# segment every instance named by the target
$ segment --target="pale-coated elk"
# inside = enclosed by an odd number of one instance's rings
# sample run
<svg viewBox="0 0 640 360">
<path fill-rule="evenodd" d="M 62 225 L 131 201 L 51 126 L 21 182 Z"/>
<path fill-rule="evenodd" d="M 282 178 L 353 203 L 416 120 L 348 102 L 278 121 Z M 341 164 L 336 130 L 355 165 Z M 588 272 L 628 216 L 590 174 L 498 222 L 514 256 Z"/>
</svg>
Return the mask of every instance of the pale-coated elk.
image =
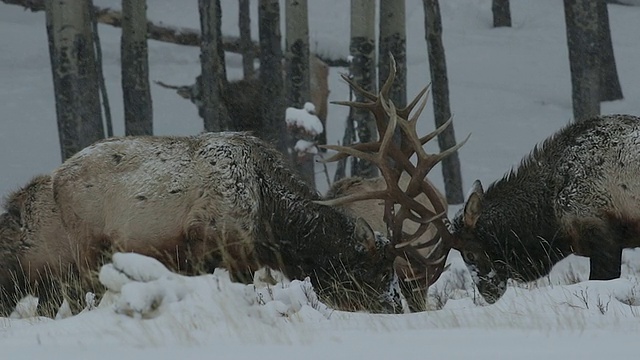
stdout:
<svg viewBox="0 0 640 360">
<path fill-rule="evenodd" d="M 74 260 L 65 230 L 62 225 L 54 199 L 51 184 L 51 176 L 43 175 L 34 178 L 26 185 L 10 194 L 5 200 L 3 205 L 5 212 L 0 215 L 0 306 L 3 313 L 11 309 L 15 303 L 16 298 L 31 292 L 35 292 L 46 297 L 52 281 L 63 278 L 73 271 Z"/>
<path fill-rule="evenodd" d="M 496 301 L 505 293 L 507 278 L 531 281 L 548 274 L 553 265 L 570 254 L 590 257 L 590 280 L 606 280 L 620 277 L 622 249 L 640 246 L 640 117 L 628 115 L 606 115 L 568 125 L 546 140 L 525 157 L 519 166 L 492 184 L 484 191 L 480 182 L 476 181 L 464 206 L 453 221 L 454 247 L 458 248 L 471 271 L 479 291 L 490 304 Z"/>
<path fill-rule="evenodd" d="M 401 257 L 405 262 L 400 278 L 403 293 L 414 310 L 423 308 L 425 288 L 440 275 L 446 255 L 444 244 L 450 241 L 443 217 L 445 212 L 438 192 L 425 178 L 428 171 L 454 148 L 436 155 L 425 153 L 421 146 L 442 131 L 444 126 L 421 138 L 415 133 L 415 126 L 426 99 L 410 120 L 406 120 L 424 92 L 405 109 L 396 110 L 387 98 L 393 79 L 393 71 L 379 96 L 364 92 L 369 102 L 348 104 L 368 108 L 374 113 L 382 139 L 378 142 L 355 145 L 349 148 L 327 146 L 342 151 L 335 158 L 351 155 L 363 157 L 380 165 L 387 189 L 324 200 L 291 169 L 283 155 L 261 140 L 246 133 L 208 133 L 186 137 L 159 136 L 111 138 L 85 148 L 54 171 L 51 178 L 43 177 L 46 186 L 39 188 L 46 201 L 42 211 L 61 223 L 67 233 L 53 237 L 49 231 L 37 240 L 61 250 L 46 261 L 25 257 L 33 247 L 22 245 L 32 240 L 22 237 L 16 243 L 16 235 L 29 226 L 24 219 L 15 221 L 13 205 L 7 206 L 8 232 L 0 241 L 15 245 L 6 258 L 18 258 L 18 272 L 28 267 L 40 274 L 50 264 L 73 265 L 81 278 L 98 269 L 102 256 L 115 250 L 136 252 L 156 257 L 173 268 L 190 274 L 224 266 L 238 279 L 249 280 L 254 270 L 264 266 L 279 270 L 290 278 L 310 277 L 321 297 L 340 309 L 397 310 L 398 293 L 390 293 L 394 278 L 394 266 Z M 367 222 L 338 206 L 354 201 L 375 198 L 384 199 L 385 217 L 389 225 L 391 241 L 375 235 Z M 33 197 L 13 196 L 22 199 L 21 215 L 34 210 Z M 438 235 L 425 243 L 415 243 L 431 227 L 438 229 Z M 390 140 L 397 125 L 404 135 L 399 147 Z M 405 220 L 418 223 L 417 229 L 408 234 L 402 226 Z M 423 194 L 433 203 L 433 211 L 415 199 Z M 405 171 L 411 176 L 405 188 L 401 189 L 400 176 Z M 415 165 L 409 160 L 415 153 L 419 157 Z"/>
</svg>

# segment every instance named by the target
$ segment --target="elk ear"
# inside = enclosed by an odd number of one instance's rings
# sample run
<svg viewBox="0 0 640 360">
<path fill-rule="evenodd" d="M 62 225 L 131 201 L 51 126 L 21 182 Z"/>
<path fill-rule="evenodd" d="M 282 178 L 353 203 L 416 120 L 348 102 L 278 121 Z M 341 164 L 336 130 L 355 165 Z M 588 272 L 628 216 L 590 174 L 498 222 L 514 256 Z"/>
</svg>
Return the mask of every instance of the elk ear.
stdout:
<svg viewBox="0 0 640 360">
<path fill-rule="evenodd" d="M 482 207 L 482 201 L 484 193 L 481 182 L 479 180 L 475 180 L 473 184 L 472 188 L 465 203 L 464 208 L 463 221 L 465 226 L 471 228 L 475 227 L 476 222 L 480 215 Z"/>
</svg>

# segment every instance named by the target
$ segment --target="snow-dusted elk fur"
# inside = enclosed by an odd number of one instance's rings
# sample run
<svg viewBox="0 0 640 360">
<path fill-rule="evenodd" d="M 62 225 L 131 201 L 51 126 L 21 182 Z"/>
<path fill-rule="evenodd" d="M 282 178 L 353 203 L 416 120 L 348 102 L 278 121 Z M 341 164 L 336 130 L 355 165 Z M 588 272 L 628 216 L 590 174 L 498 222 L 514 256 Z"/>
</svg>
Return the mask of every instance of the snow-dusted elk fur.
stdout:
<svg viewBox="0 0 640 360">
<path fill-rule="evenodd" d="M 373 191 L 380 191 L 385 189 L 386 183 L 383 177 L 379 177 L 371 179 L 366 179 L 358 177 L 348 177 L 334 183 L 325 196 L 328 199 L 332 199 L 362 193 L 369 193 Z M 385 234 L 387 233 L 387 226 L 384 220 L 384 201 L 375 199 L 370 199 L 350 203 L 342 205 L 349 213 L 366 221 L 371 227 L 375 231 Z M 413 241 L 412 245 L 417 248 L 420 255 L 426 258 L 432 248 L 428 246 L 424 247 L 420 245 L 431 244 L 433 240 L 439 237 L 438 231 L 435 225 L 431 224 L 421 236 Z M 398 256 L 395 260 L 394 267 L 397 274 L 409 273 L 411 271 L 409 262 L 404 258 Z M 432 205 L 426 194 L 419 194 L 415 199 L 431 211 L 436 211 L 436 206 Z M 418 223 L 412 222 L 405 222 L 403 231 L 409 233 L 415 233 L 418 229 Z M 411 178 L 408 174 L 402 173 L 399 183 L 401 189 L 406 190 Z M 444 195 L 437 191 L 439 203 L 437 207 L 447 210 L 448 206 Z M 428 269 L 428 274 L 437 275 L 437 269 Z M 424 179 L 430 186 L 437 190 L 433 184 L 427 179 Z M 400 209 L 396 204 L 395 212 Z"/>
<path fill-rule="evenodd" d="M 640 246 L 640 118 L 628 115 L 608 115 L 594 118 L 567 126 L 545 141 L 524 158 L 519 167 L 492 184 L 484 192 L 480 183 L 476 181 L 465 205 L 453 222 L 454 235 L 464 260 L 475 275 L 476 284 L 486 300 L 491 303 L 501 297 L 505 290 L 507 277 L 529 281 L 547 274 L 555 263 L 572 253 L 590 257 L 590 279 L 605 280 L 619 277 L 621 272 L 621 257 L 623 248 Z"/>
<path fill-rule="evenodd" d="M 0 215 L 0 296 L 3 312 L 15 305 L 14 300 L 28 291 L 35 291 L 45 296 L 43 291 L 53 279 L 62 277 L 73 268 L 73 258 L 66 234 L 62 226 L 54 200 L 51 185 L 51 176 L 43 175 L 34 178 L 25 186 L 9 195 L 4 202 L 4 213 Z"/>
<path fill-rule="evenodd" d="M 128 137 L 108 139 L 86 148 L 65 162 L 53 174 L 54 195 L 62 220 L 72 239 L 81 271 L 96 269 L 102 252 L 114 249 L 136 252 L 153 256 L 182 271 L 211 270 L 215 267 L 226 267 L 238 279 L 249 280 L 251 273 L 263 265 L 280 270 L 289 278 L 311 277 L 321 296 L 340 308 L 351 309 L 380 306 L 380 295 L 387 292 L 392 275 L 392 261 L 387 255 L 388 243 L 376 239 L 368 225 L 338 209 L 316 203 L 320 198 L 289 166 L 281 154 L 263 141 L 245 133 L 207 133 L 190 137 Z"/>
<path fill-rule="evenodd" d="M 366 94 L 376 105 L 354 103 L 350 105 L 370 107 L 379 121 L 379 131 L 384 136 L 380 142 L 339 149 L 351 155 L 366 157 L 380 166 L 389 190 L 323 201 L 290 167 L 281 154 L 261 140 L 245 133 L 211 133 L 188 137 L 130 137 L 109 139 L 95 144 L 74 155 L 53 173 L 53 191 L 62 221 L 70 236 L 81 272 L 96 268 L 101 252 L 113 249 L 133 251 L 154 256 L 180 269 L 226 267 L 236 277 L 247 280 L 261 265 L 280 270 L 291 279 L 310 276 L 321 296 L 339 308 L 381 310 L 381 299 L 387 300 L 396 258 L 401 257 L 409 261 L 406 273 L 400 274 L 403 292 L 413 309 L 423 308 L 412 291 L 423 294 L 423 287 L 438 276 L 444 263 L 440 238 L 419 246 L 412 242 L 434 225 L 442 237 L 448 234 L 442 219 L 444 211 L 437 191 L 424 180 L 427 173 L 440 159 L 456 149 L 436 155 L 426 154 L 421 145 L 437 135 L 441 128 L 422 138 L 414 132 L 419 111 L 409 121 L 405 120 L 424 92 L 407 108 L 396 111 L 387 96 L 396 73 L 392 72 L 380 95 Z M 385 216 L 391 220 L 392 242 L 376 237 L 366 222 L 333 205 L 375 197 L 385 199 Z M 396 126 L 400 127 L 404 139 L 401 146 L 393 145 L 390 140 Z M 403 233 L 403 223 L 406 219 L 420 223 L 414 234 Z M 413 198 L 425 193 L 436 210 L 431 211 Z M 412 175 L 405 192 L 398 184 L 402 170 Z M 419 162 L 414 166 L 409 160 L 415 152 Z M 385 134 L 385 115 L 389 116 L 389 131 Z M 389 166 L 386 158 L 391 158 L 398 166 Z M 400 204 L 399 210 L 393 215 L 394 202 Z M 422 247 L 429 249 L 426 257 L 419 251 Z M 426 265 L 437 270 L 427 275 Z"/>
</svg>

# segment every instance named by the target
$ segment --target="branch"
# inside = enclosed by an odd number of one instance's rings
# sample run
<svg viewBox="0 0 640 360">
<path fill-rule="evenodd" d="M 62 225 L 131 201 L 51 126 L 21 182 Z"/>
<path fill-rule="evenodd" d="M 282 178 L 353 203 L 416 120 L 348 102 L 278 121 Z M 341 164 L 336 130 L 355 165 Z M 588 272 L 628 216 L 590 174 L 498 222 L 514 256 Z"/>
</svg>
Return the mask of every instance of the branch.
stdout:
<svg viewBox="0 0 640 360">
<path fill-rule="evenodd" d="M 148 38 L 153 40 L 187 46 L 200 46 L 200 31 L 197 29 L 166 26 L 157 25 L 148 20 Z M 103 24 L 121 28 L 122 18 L 122 13 L 116 10 L 94 6 L 95 13 L 97 22 Z M 17 5 L 33 12 L 45 11 L 44 0 L 0 0 L 0 2 L 11 5 Z M 223 36 L 223 47 L 225 51 L 236 53 L 242 53 L 242 49 L 239 37 L 231 36 Z M 321 60 L 331 67 L 348 67 L 348 61 L 342 58 L 334 59 L 324 56 L 316 54 Z M 259 43 L 253 42 L 254 49 L 256 56 L 259 54 Z"/>
<path fill-rule="evenodd" d="M 147 23 L 148 29 L 148 38 L 154 40 L 188 46 L 200 46 L 200 31 L 196 29 L 167 26 L 158 25 L 150 21 Z M 122 24 L 122 15 L 121 11 L 94 6 L 94 10 L 97 22 L 103 24 L 121 28 Z M 3 3 L 11 5 L 18 5 L 33 12 L 45 11 L 44 0 L 0 0 Z M 241 53 L 240 38 L 232 36 L 223 36 L 223 46 L 225 51 L 236 53 Z M 254 41 L 254 52 L 259 53 L 259 45 Z"/>
</svg>

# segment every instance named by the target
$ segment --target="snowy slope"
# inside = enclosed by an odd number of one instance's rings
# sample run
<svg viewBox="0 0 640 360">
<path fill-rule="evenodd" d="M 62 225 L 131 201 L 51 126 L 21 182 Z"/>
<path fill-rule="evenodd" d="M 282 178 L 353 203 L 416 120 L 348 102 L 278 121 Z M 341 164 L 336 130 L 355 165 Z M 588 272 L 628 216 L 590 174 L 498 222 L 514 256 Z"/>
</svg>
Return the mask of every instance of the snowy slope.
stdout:
<svg viewBox="0 0 640 360">
<path fill-rule="evenodd" d="M 432 290 L 432 301 L 448 300 L 443 310 L 407 315 L 380 315 L 333 313 L 328 319 L 320 312 L 306 305 L 284 318 L 272 309 L 288 309 L 284 301 L 269 305 L 249 304 L 255 290 L 229 282 L 221 275 L 192 279 L 170 277 L 159 285 L 132 293 L 144 297 L 155 294 L 165 301 L 152 318 L 143 320 L 116 312 L 113 304 L 65 320 L 29 319 L 0 319 L 0 359 L 56 358 L 131 359 L 220 358 L 389 358 L 393 357 L 496 358 L 512 353 L 523 359 L 614 358 L 637 358 L 637 340 L 640 333 L 640 288 L 636 277 L 640 272 L 640 250 L 624 251 L 623 279 L 607 282 L 587 282 L 566 285 L 568 278 L 585 280 L 586 260 L 575 256 L 559 265 L 550 276 L 529 287 L 511 286 L 504 297 L 493 306 L 474 305 L 472 287 L 456 252 L 451 255 L 452 268 Z M 540 141 L 571 120 L 570 82 L 562 2 L 551 0 L 511 0 L 514 28 L 491 29 L 491 0 L 441 0 L 454 123 L 459 139 L 472 132 L 472 138 L 460 151 L 465 187 L 478 177 L 486 184 L 501 176 Z M 50 171 L 60 163 L 50 71 L 43 14 L 25 12 L 17 7 L 0 4 L 0 157 L 0 196 L 5 194 L 39 173 Z M 602 112 L 640 114 L 640 7 L 610 5 L 612 37 L 625 100 L 603 104 Z M 346 0 L 310 1 L 312 48 L 328 56 L 346 57 L 348 50 L 349 4 Z M 150 41 L 151 79 L 176 84 L 190 84 L 199 72 L 198 49 Z M 194 106 L 168 90 L 152 86 L 156 134 L 195 134 L 203 128 Z M 429 81 L 421 1 L 407 0 L 409 95 L 414 94 Z M 119 62 L 119 30 L 101 25 L 104 60 L 116 134 L 123 134 Z M 196 1 L 149 0 L 149 19 L 173 25 L 197 28 Z M 328 140 L 334 144 L 341 138 L 346 109 L 332 105 L 329 109 Z M 223 32 L 237 35 L 236 2 L 224 1 Z M 330 100 L 346 100 L 348 87 L 337 76 L 342 69 L 331 69 Z M 240 78 L 240 57 L 228 55 L 229 77 Z M 423 117 L 422 132 L 433 128 L 430 104 Z M 119 7 L 120 0 L 95 0 L 98 6 Z M 441 175 L 436 171 L 431 178 L 441 188 Z M 181 295 L 170 292 L 183 285 Z M 133 298 L 115 297 L 126 303 Z M 145 259 L 133 260 L 144 267 Z"/>
</svg>

